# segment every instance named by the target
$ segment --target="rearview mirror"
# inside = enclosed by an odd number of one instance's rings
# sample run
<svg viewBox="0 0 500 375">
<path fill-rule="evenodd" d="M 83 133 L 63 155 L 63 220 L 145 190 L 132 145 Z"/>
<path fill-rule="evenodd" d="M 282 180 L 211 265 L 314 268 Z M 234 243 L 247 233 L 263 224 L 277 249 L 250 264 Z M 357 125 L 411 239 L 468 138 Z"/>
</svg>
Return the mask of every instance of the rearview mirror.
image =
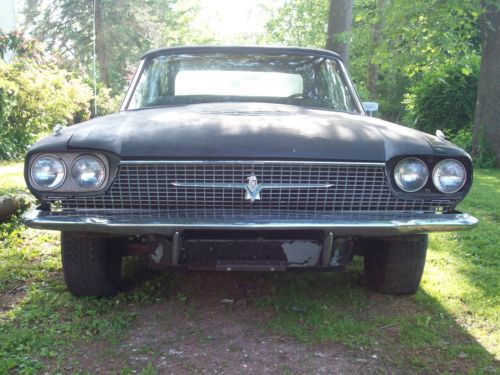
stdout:
<svg viewBox="0 0 500 375">
<path fill-rule="evenodd" d="M 362 102 L 362 105 L 364 109 L 369 115 L 371 117 L 373 112 L 377 112 L 379 107 L 378 103 L 374 102 Z"/>
</svg>

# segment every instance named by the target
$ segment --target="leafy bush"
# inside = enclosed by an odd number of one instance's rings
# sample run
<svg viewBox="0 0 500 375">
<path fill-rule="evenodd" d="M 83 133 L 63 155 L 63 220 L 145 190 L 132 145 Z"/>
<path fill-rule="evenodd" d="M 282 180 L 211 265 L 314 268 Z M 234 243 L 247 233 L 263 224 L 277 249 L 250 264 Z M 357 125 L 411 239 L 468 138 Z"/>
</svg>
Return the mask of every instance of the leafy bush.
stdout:
<svg viewBox="0 0 500 375">
<path fill-rule="evenodd" d="M 447 139 L 458 146 L 470 153 L 472 150 L 472 139 L 473 139 L 471 126 L 458 130 L 455 134 L 446 135 Z"/>
<path fill-rule="evenodd" d="M 97 90 L 97 115 L 102 116 L 113 113 L 118 111 L 122 100 L 122 95 L 113 96 L 111 89 L 104 86 L 100 85 Z M 92 112 L 92 116 L 95 117 L 94 110 L 94 98 L 92 98 L 90 107 Z"/>
<path fill-rule="evenodd" d="M 88 119 L 90 113 L 88 109 L 92 94 L 91 89 L 80 80 L 69 73 L 51 64 L 42 64 L 29 59 L 19 59 L 15 64 L 6 64 L 0 61 L 0 159 L 14 159 L 22 157 L 29 145 L 42 135 L 47 134 L 55 124 L 69 124 Z"/>
<path fill-rule="evenodd" d="M 24 37 L 23 34 L 18 32 L 4 33 L 0 29 L 0 58 L 4 59 L 8 51 L 15 51 L 17 56 L 28 56 L 32 58 L 41 58 L 43 54 L 42 50 L 39 45 L 37 41 L 33 39 L 29 40 Z"/>
<path fill-rule="evenodd" d="M 422 74 L 421 78 L 411 87 L 405 97 L 405 104 L 408 111 L 406 122 L 423 131 L 433 133 L 438 129 L 443 130 L 452 137 L 459 134 L 460 129 L 469 129 L 473 121 L 479 72 L 480 58 L 473 55 L 458 64 L 449 65 L 437 70 L 430 70 Z"/>
</svg>

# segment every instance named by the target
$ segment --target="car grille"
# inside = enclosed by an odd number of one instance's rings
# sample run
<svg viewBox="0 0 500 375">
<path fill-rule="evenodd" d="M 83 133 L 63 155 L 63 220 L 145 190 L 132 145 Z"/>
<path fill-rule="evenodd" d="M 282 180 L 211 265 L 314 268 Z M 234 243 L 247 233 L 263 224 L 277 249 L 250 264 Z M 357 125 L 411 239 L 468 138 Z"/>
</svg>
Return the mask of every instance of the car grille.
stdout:
<svg viewBox="0 0 500 375">
<path fill-rule="evenodd" d="M 218 212 L 244 210 L 250 214 L 268 214 L 272 212 L 317 212 L 321 213 L 338 212 L 446 212 L 452 209 L 457 202 L 449 199 L 426 200 L 422 199 L 403 199 L 394 195 L 386 179 L 384 165 L 367 163 L 363 164 L 279 162 L 179 162 L 153 163 L 125 163 L 120 166 L 111 187 L 102 195 L 66 198 L 57 202 L 63 211 L 80 210 L 174 211 L 205 212 L 211 210 Z M 260 184 L 273 184 L 274 188 L 268 189 L 263 185 L 259 200 L 252 201 L 245 199 L 244 185 L 250 176 L 255 176 Z M 209 187 L 214 183 L 219 187 Z M 220 187 L 223 183 L 230 187 Z"/>
</svg>

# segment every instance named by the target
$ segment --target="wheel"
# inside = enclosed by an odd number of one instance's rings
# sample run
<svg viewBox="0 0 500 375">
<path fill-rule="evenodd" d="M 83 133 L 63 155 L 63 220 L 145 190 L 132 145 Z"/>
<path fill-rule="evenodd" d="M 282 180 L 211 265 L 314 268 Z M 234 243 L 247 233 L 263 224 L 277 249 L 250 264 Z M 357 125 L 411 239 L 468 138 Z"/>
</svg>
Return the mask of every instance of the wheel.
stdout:
<svg viewBox="0 0 500 375">
<path fill-rule="evenodd" d="M 378 292 L 385 294 L 393 294 L 398 295 L 411 294 L 415 293 L 420 283 L 425 263 L 428 241 L 428 235 L 415 235 L 417 236 L 398 237 L 398 239 L 385 241 L 374 241 L 372 248 L 367 249 L 364 256 L 364 267 L 365 277 L 369 287 Z"/>
<path fill-rule="evenodd" d="M 65 281 L 68 289 L 74 296 L 109 296 L 117 293 L 121 275 L 121 262 L 122 258 L 118 251 L 108 247 L 108 242 L 105 238 L 94 237 L 89 234 L 81 234 L 75 233 L 61 232 L 61 248 L 63 272 Z"/>
</svg>

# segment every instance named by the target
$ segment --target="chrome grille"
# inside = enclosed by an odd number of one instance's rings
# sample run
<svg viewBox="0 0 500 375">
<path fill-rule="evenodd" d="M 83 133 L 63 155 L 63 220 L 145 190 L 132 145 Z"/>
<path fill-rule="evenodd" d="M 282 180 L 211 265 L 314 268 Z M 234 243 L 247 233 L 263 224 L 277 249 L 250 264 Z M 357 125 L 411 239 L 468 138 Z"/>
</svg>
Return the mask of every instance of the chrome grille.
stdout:
<svg viewBox="0 0 500 375">
<path fill-rule="evenodd" d="M 199 210 L 204 212 L 211 210 L 219 212 L 235 210 L 244 210 L 250 214 L 268 214 L 272 212 L 283 212 L 302 211 L 323 213 L 336 212 L 434 212 L 438 209 L 446 212 L 453 208 L 456 202 L 448 199 L 429 200 L 417 199 L 408 200 L 399 198 L 394 195 L 386 179 L 384 165 L 376 164 L 268 162 L 179 162 L 153 163 L 125 163 L 120 166 L 116 177 L 109 190 L 98 196 L 75 197 L 62 200 L 61 204 L 62 210 L 102 210 L 165 211 Z M 301 184 L 332 185 L 330 187 L 262 189 L 261 199 L 251 202 L 245 199 L 245 191 L 241 188 L 186 187 L 177 185 L 198 183 L 237 184 L 246 183 L 250 175 L 255 175 L 260 183 L 275 184 Z"/>
</svg>

